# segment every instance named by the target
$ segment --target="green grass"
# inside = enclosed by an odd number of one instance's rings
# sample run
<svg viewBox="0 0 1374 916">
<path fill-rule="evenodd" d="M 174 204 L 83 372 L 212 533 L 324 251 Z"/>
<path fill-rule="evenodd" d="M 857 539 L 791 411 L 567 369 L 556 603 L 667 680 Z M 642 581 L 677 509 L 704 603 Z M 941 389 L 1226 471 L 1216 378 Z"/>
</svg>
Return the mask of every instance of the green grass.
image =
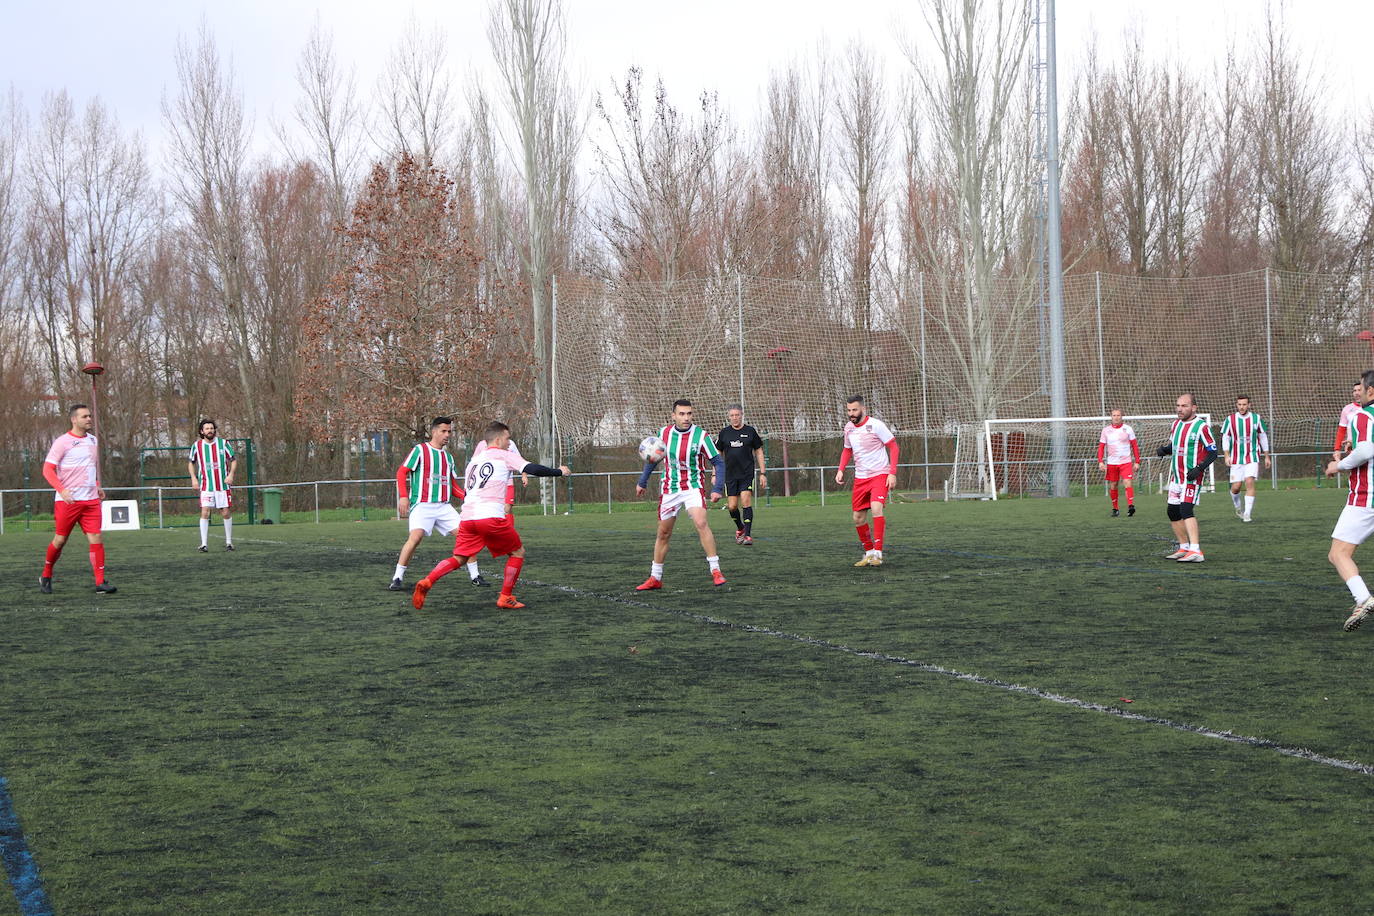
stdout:
<svg viewBox="0 0 1374 916">
<path fill-rule="evenodd" d="M 1188 567 L 1158 559 L 1169 547 L 1162 504 L 1152 496 L 1134 519 L 1107 519 L 1104 499 L 894 505 L 884 568 L 861 570 L 847 507 L 760 509 L 754 549 L 735 547 L 724 512 L 712 512 L 729 586 L 713 590 L 691 528 L 679 529 L 662 593 L 632 592 L 647 572 L 653 519 L 639 512 L 519 518 L 529 552 L 519 612 L 501 612 L 459 572 L 440 583 L 422 612 L 385 588 L 403 532 L 395 521 L 236 527 L 237 553 L 196 554 L 193 530 L 108 534 L 113 596 L 94 596 L 79 536 L 62 559 L 52 597 L 32 587 L 46 535 L 9 533 L 0 538 L 0 766 L 57 913 L 760 913 L 1362 912 L 1374 908 L 1368 841 L 1374 822 L 1374 776 L 1149 723 L 1086 710 L 904 664 L 902 659 L 1374 765 L 1368 672 L 1371 632 L 1339 632 L 1349 597 L 1324 560 L 1340 492 L 1261 490 L 1254 525 L 1241 525 L 1224 496 L 1208 497 L 1200 512 L 1207 564 Z M 444 539 L 423 544 L 410 581 L 444 555 Z"/>
</svg>

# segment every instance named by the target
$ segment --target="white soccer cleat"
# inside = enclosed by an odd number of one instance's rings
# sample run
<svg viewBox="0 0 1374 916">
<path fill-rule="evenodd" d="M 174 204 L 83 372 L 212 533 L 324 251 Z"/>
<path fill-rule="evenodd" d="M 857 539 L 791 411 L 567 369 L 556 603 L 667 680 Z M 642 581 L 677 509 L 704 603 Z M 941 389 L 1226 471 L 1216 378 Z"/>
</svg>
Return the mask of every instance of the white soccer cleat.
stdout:
<svg viewBox="0 0 1374 916">
<path fill-rule="evenodd" d="M 883 562 L 882 550 L 873 550 L 869 559 L 869 565 L 874 566 L 881 566 Z"/>
<path fill-rule="evenodd" d="M 1204 562 L 1204 554 L 1200 551 L 1188 551 L 1182 556 L 1178 558 L 1178 562 L 1185 563 L 1199 563 Z"/>
<path fill-rule="evenodd" d="M 1242 522 L 1247 523 L 1252 522 L 1252 517 L 1247 514 L 1241 516 Z"/>
<path fill-rule="evenodd" d="M 1235 513 L 1238 518 L 1245 519 L 1245 514 L 1244 509 L 1240 506 L 1235 506 Z"/>
<path fill-rule="evenodd" d="M 1374 596 L 1373 596 L 1355 604 L 1343 625 L 1343 630 L 1348 632 L 1357 629 L 1368 615 L 1374 611 Z"/>
<path fill-rule="evenodd" d="M 1188 552 L 1180 548 L 1174 552 L 1164 557 L 1165 559 L 1176 560 L 1182 559 Z"/>
</svg>

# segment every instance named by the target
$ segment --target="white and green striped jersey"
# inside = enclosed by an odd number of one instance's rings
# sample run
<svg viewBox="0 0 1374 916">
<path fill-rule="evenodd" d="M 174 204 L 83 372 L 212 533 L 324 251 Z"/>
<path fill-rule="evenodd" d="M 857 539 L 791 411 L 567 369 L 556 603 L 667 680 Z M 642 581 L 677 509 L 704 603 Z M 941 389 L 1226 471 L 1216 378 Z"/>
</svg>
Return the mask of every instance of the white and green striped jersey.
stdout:
<svg viewBox="0 0 1374 916">
<path fill-rule="evenodd" d="M 720 454 L 715 442 L 702 428 L 694 424 L 683 431 L 671 423 L 658 434 L 666 446 L 662 493 L 666 495 L 693 489 L 704 489 L 709 478 L 705 474 L 704 462 L 709 462 Z"/>
<path fill-rule="evenodd" d="M 418 503 L 448 503 L 453 494 L 453 483 L 460 480 L 454 460 L 445 449 L 436 448 L 427 443 L 420 443 L 414 447 L 402 465 L 410 472 L 409 498 L 412 506 Z"/>
<path fill-rule="evenodd" d="M 1260 456 L 1269 451 L 1268 427 L 1254 410 L 1245 414 L 1235 413 L 1228 416 L 1222 427 L 1222 451 L 1228 454 L 1235 453 L 1234 464 L 1250 464 L 1258 461 Z"/>
<path fill-rule="evenodd" d="M 218 437 L 208 441 L 202 437 L 191 447 L 188 457 L 189 462 L 195 466 L 197 481 L 201 492 L 216 492 L 228 490 L 226 479 L 229 467 L 235 456 L 233 449 L 225 439 Z"/>
</svg>

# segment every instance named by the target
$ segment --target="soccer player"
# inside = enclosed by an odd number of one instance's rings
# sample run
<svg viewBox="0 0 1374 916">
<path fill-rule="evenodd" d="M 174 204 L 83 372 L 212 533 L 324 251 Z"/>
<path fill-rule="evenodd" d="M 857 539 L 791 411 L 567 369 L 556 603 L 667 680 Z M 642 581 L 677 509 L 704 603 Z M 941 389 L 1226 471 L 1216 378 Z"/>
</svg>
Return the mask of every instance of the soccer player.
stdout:
<svg viewBox="0 0 1374 916">
<path fill-rule="evenodd" d="M 855 478 L 851 501 L 854 522 L 860 543 L 865 551 L 864 557 L 853 565 L 857 567 L 882 565 L 885 527 L 884 509 L 889 490 L 896 485 L 896 472 L 899 456 L 898 445 L 893 434 L 884 422 L 867 414 L 863 398 L 855 394 L 846 401 L 847 422 L 843 432 L 843 447 L 835 480 L 836 484 L 843 485 L 846 466 L 852 456 L 855 466 Z M 872 535 L 869 524 L 870 513 L 872 518 Z"/>
<path fill-rule="evenodd" d="M 717 435 L 716 444 L 724 459 L 725 467 L 725 488 L 729 513 L 736 526 L 736 543 L 747 546 L 752 545 L 753 506 L 752 501 L 755 472 L 757 468 L 760 486 L 766 490 L 767 484 L 762 438 L 754 427 L 744 424 L 742 405 L 734 404 L 727 408 L 728 425 Z"/>
<path fill-rule="evenodd" d="M 233 551 L 232 534 L 232 499 L 231 488 L 237 460 L 229 442 L 217 436 L 217 426 L 213 420 L 203 418 L 198 425 L 198 440 L 191 446 L 188 456 L 188 470 L 194 486 L 199 489 L 200 509 L 200 541 L 199 552 L 208 552 L 208 536 L 212 509 L 220 509 L 223 522 L 226 551 Z"/>
<path fill-rule="evenodd" d="M 422 539 L 437 530 L 442 536 L 459 530 L 460 518 L 450 501 L 455 494 L 463 498 L 462 481 L 453 458 L 446 448 L 452 433 L 452 418 L 441 416 L 434 418 L 429 427 L 429 440 L 414 447 L 397 473 L 398 513 L 401 518 L 409 520 L 409 536 L 401 550 L 389 590 L 404 591 L 404 575 L 410 560 Z"/>
<path fill-rule="evenodd" d="M 1355 550 L 1374 530 L 1374 481 L 1370 472 L 1374 467 L 1374 411 L 1374 369 L 1363 373 L 1359 384 L 1355 385 L 1355 395 L 1361 406 L 1352 413 L 1348 426 L 1348 435 L 1352 448 L 1350 454 L 1328 463 L 1325 472 L 1327 476 L 1333 476 L 1342 470 L 1349 471 L 1349 496 L 1333 531 L 1328 558 L 1350 591 L 1355 603 L 1343 625 L 1345 631 L 1355 630 L 1374 609 L 1374 598 L 1359 573 L 1354 557 Z"/>
<path fill-rule="evenodd" d="M 502 422 L 491 422 L 483 434 L 488 447 L 474 454 L 466 467 L 465 478 L 467 493 L 463 503 L 460 528 L 452 556 L 442 561 L 416 585 L 411 602 L 416 609 L 423 608 L 428 592 L 438 580 L 461 566 L 485 548 L 495 557 L 510 555 L 505 568 L 503 586 L 496 602 L 497 607 L 511 609 L 526 607 L 512 594 L 524 562 L 525 552 L 506 501 L 513 472 L 544 477 L 568 476 L 571 472 L 567 466 L 552 468 L 529 462 L 509 449 L 510 428 Z"/>
<path fill-rule="evenodd" d="M 1333 448 L 1332 459 L 1338 461 L 1342 458 L 1345 448 L 1348 424 L 1354 413 L 1363 407 L 1359 400 L 1359 392 L 1362 386 L 1358 383 L 1352 388 L 1351 401 L 1342 410 L 1338 424 L 1337 434 Z"/>
<path fill-rule="evenodd" d="M 1200 544 L 1195 509 L 1200 497 L 1201 483 L 1207 468 L 1217 458 L 1217 446 L 1209 426 L 1197 413 L 1196 400 L 1190 392 L 1176 398 L 1176 419 L 1171 428 L 1170 441 L 1156 450 L 1159 457 L 1172 456 L 1166 511 L 1180 548 L 1166 557 L 1181 562 L 1204 562 L 1204 557 Z"/>
<path fill-rule="evenodd" d="M 641 591 L 662 588 L 664 564 L 677 515 L 684 509 L 695 526 L 704 551 L 714 586 L 724 585 L 726 581 L 721 570 L 713 534 L 709 527 L 703 496 L 703 478 L 702 455 L 710 461 L 713 468 L 710 499 L 713 503 L 721 498 L 726 467 L 715 443 L 702 428 L 693 423 L 694 409 L 690 400 L 677 399 L 673 405 L 673 422 L 657 433 L 666 445 L 665 463 L 658 507 L 658 524 L 650 576 L 635 589 Z M 636 495 L 643 495 L 658 461 L 646 462 L 636 487 Z"/>
<path fill-rule="evenodd" d="M 1236 398 L 1236 412 L 1228 416 L 1222 426 L 1222 450 L 1225 454 L 1229 472 L 1231 496 L 1237 516 L 1247 523 L 1252 521 L 1252 512 L 1255 499 L 1255 488 L 1261 454 L 1266 469 L 1271 468 L 1270 445 L 1266 425 L 1259 415 L 1251 411 L 1251 399 L 1244 394 Z M 1240 493 L 1242 485 L 1246 488 L 1243 504 Z"/>
<path fill-rule="evenodd" d="M 1098 457 L 1099 469 L 1105 472 L 1112 506 L 1112 517 L 1119 517 L 1119 502 L 1118 483 L 1125 480 L 1128 518 L 1136 513 L 1133 498 L 1133 475 L 1140 465 L 1140 457 L 1137 437 L 1132 427 L 1123 421 L 1123 411 L 1114 408 L 1110 413 L 1110 423 L 1102 429 L 1099 442 Z"/>
<path fill-rule="evenodd" d="M 47 548 L 44 566 L 39 581 L 40 592 L 51 594 L 53 569 L 73 528 L 79 524 L 87 539 L 96 593 L 113 594 L 117 588 L 105 578 L 105 554 L 101 531 L 101 500 L 106 497 L 100 483 L 97 440 L 90 432 L 94 425 L 93 413 L 86 404 L 74 404 L 69 411 L 70 429 L 54 441 L 46 457 L 43 469 L 43 477 L 55 490 L 55 535 Z"/>
<path fill-rule="evenodd" d="M 472 585 L 479 587 L 485 587 L 489 585 L 481 574 L 479 564 L 474 556 L 467 561 L 466 566 Z M 515 488 L 513 478 L 507 489 L 506 498 L 507 514 L 513 514 L 513 506 L 515 499 Z M 481 438 L 474 447 L 474 457 L 488 447 L 486 440 Z M 520 457 L 520 452 L 513 440 L 507 446 L 507 450 Z M 521 473 L 522 485 L 528 486 L 529 474 Z"/>
</svg>

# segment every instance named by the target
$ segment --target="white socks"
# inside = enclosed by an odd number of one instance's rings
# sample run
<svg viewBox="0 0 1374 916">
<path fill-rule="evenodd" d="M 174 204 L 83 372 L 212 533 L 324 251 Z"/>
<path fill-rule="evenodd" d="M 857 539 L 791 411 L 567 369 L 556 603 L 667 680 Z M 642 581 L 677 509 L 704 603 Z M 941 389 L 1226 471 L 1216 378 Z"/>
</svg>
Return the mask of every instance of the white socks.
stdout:
<svg viewBox="0 0 1374 916">
<path fill-rule="evenodd" d="M 406 566 L 398 564 L 395 569 L 393 579 L 403 579 L 405 573 L 407 568 Z"/>
<path fill-rule="evenodd" d="M 1247 518 L 1251 515 L 1255 499 L 1255 497 L 1247 496 L 1244 499 L 1244 514 Z"/>
<path fill-rule="evenodd" d="M 1364 582 L 1361 576 L 1356 575 L 1345 582 L 1357 604 L 1371 597 L 1371 592 Z"/>
<path fill-rule="evenodd" d="M 1240 492 L 1232 492 L 1231 496 L 1234 507 L 1238 510 L 1242 508 L 1242 497 Z"/>
<path fill-rule="evenodd" d="M 225 535 L 226 545 L 232 545 L 232 518 L 226 518 L 223 520 Z"/>
<path fill-rule="evenodd" d="M 714 572 L 719 570 L 720 566 L 718 554 L 715 556 L 710 556 L 706 558 L 708 563 L 709 569 Z"/>
<path fill-rule="evenodd" d="M 479 577 L 480 573 L 478 563 L 475 561 L 469 561 L 466 565 L 470 579 L 475 579 Z"/>
<path fill-rule="evenodd" d="M 202 518 L 200 522 L 201 547 L 208 546 L 209 518 Z"/>
<path fill-rule="evenodd" d="M 657 579 L 662 580 L 664 571 L 664 564 L 655 562 L 651 564 L 651 577 Z"/>
</svg>

